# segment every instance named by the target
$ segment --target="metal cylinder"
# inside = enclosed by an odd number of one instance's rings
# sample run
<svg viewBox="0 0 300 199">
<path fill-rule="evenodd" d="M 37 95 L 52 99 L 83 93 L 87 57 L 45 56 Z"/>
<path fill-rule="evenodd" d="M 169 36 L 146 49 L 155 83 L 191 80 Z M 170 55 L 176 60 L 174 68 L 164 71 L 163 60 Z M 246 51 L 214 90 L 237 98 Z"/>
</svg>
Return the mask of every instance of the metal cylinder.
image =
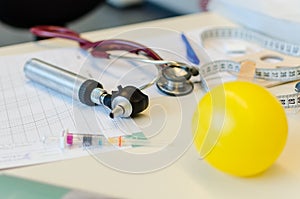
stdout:
<svg viewBox="0 0 300 199">
<path fill-rule="evenodd" d="M 77 100 L 80 100 L 78 95 L 81 85 L 88 79 L 84 77 L 58 67 L 35 58 L 33 58 L 26 62 L 24 69 L 25 75 L 30 79 L 47 87 L 66 95 L 72 97 Z"/>
</svg>

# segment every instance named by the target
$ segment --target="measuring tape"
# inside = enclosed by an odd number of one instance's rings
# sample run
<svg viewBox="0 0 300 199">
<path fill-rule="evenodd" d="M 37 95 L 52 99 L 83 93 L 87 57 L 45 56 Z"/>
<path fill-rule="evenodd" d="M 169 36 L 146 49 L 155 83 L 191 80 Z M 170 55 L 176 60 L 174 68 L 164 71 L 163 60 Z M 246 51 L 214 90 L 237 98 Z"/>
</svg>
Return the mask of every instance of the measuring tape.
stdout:
<svg viewBox="0 0 300 199">
<path fill-rule="evenodd" d="M 300 45 L 294 44 L 279 40 L 275 39 L 264 34 L 245 29 L 237 28 L 212 28 L 214 29 L 209 29 L 202 32 L 200 36 L 203 43 L 206 39 L 213 38 L 230 38 L 239 39 L 251 42 L 256 43 L 261 46 L 268 49 L 284 54 L 297 57 L 300 57 Z"/>
<path fill-rule="evenodd" d="M 260 79 L 262 79 L 270 81 L 275 81 L 288 82 L 298 80 L 300 80 L 300 66 L 296 66 L 298 67 L 284 67 L 279 69 L 275 68 L 256 68 L 255 77 L 255 78 Z M 237 74 L 240 70 L 240 63 L 234 61 L 226 60 L 219 60 L 217 61 L 211 62 L 202 66 L 201 65 L 200 71 L 203 76 L 208 76 L 214 74 L 218 72 L 237 72 Z"/>
<path fill-rule="evenodd" d="M 204 42 L 208 39 L 212 38 L 217 39 L 238 39 L 250 42 L 255 43 L 267 49 L 271 50 L 287 55 L 300 58 L 300 45 L 293 44 L 272 38 L 263 34 L 259 33 L 249 30 L 237 28 L 211 28 L 203 31 L 200 36 L 201 41 L 204 47 Z M 258 79 L 262 79 L 268 81 L 278 81 L 284 83 L 293 81 L 300 80 L 300 65 L 298 66 L 274 68 L 256 68 L 254 78 Z M 219 60 L 205 64 L 200 67 L 200 72 L 203 78 L 215 74 L 219 72 L 229 72 L 238 73 L 241 68 L 241 63 L 229 60 Z M 296 108 L 300 107 L 300 93 L 293 93 L 295 94 L 281 95 L 277 96 L 282 105 L 286 108 Z"/>
</svg>

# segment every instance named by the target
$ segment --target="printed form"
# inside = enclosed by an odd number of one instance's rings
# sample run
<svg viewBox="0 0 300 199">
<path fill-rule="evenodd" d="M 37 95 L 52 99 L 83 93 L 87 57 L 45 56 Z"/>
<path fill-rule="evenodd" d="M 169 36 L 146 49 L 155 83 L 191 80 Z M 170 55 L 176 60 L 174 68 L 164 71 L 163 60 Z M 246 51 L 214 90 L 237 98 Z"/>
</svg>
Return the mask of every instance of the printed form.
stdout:
<svg viewBox="0 0 300 199">
<path fill-rule="evenodd" d="M 67 129 L 81 133 L 98 134 L 102 134 L 108 137 L 120 136 L 140 132 L 140 130 L 132 119 L 115 119 L 113 120 L 109 118 L 109 110 L 103 106 L 90 107 L 73 100 L 69 97 L 33 82 L 25 77 L 23 70 L 24 64 L 30 59 L 34 57 L 83 75 L 95 79 L 105 72 L 105 67 L 103 70 L 94 65 L 90 67 L 86 58 L 87 54 L 81 50 L 68 48 L 69 49 L 63 49 L 44 51 L 36 53 L 1 57 L 0 62 L 1 69 L 0 78 L 0 163 L 0 169 L 34 164 L 77 157 L 89 154 L 87 150 L 81 149 L 64 150 L 59 147 L 59 137 L 63 130 Z M 116 75 L 115 79 L 110 78 L 109 84 L 108 88 L 116 89 L 119 82 Z M 115 149 L 108 147 L 100 150 L 102 152 Z M 98 59 L 99 65 L 107 65 Z M 47 141 L 51 139 L 51 144 Z M 53 138 L 57 138 L 56 142 Z"/>
<path fill-rule="evenodd" d="M 95 58 L 88 54 L 88 52 L 77 48 L 62 48 L 21 55 L 0 57 L 0 65 L 1 69 L 0 78 L 0 137 L 0 169 L 46 162 L 88 155 L 88 151 L 82 149 L 74 150 L 61 150 L 58 143 L 52 144 L 48 144 L 47 139 L 59 136 L 64 129 L 81 133 L 92 133 L 103 134 L 107 137 L 112 137 L 122 135 L 130 135 L 134 133 L 143 133 L 132 119 L 109 119 L 109 109 L 102 106 L 89 107 L 73 100 L 71 98 L 38 84 L 26 78 L 23 69 L 26 62 L 32 58 L 36 58 L 73 72 L 82 76 L 94 79 L 102 84 L 109 93 L 120 85 L 125 86 L 131 85 L 137 87 L 139 87 L 154 81 L 158 74 L 158 67 L 149 63 L 144 63 L 118 59 L 105 59 Z M 186 57 L 185 46 L 181 39 L 180 33 L 166 29 L 161 29 L 154 28 L 137 30 L 124 35 L 124 39 L 134 40 L 152 48 L 162 57 L 166 60 L 175 60 L 181 62 L 189 63 Z M 142 91 L 151 99 L 165 95 L 159 92 L 154 84 Z M 205 54 L 194 42 L 197 55 L 202 61 L 207 60 Z M 132 54 L 122 52 L 121 55 L 132 56 Z M 103 152 L 109 150 L 117 150 L 109 148 L 98 151 Z M 158 38 L 153 36 L 154 33 L 161 36 Z M 169 134 L 164 131 L 164 135 Z"/>
</svg>

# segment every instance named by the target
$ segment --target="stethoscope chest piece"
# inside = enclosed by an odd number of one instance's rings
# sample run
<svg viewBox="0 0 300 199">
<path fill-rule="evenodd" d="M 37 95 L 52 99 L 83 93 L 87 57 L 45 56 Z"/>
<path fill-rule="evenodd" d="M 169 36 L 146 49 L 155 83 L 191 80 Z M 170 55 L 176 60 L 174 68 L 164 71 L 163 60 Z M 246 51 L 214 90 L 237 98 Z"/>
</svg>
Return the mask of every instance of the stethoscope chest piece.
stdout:
<svg viewBox="0 0 300 199">
<path fill-rule="evenodd" d="M 191 74 L 185 70 L 179 67 L 173 67 L 169 66 L 162 69 L 161 72 L 160 76 L 156 82 L 156 86 L 157 86 L 159 90 L 168 95 L 175 96 L 181 96 L 186 95 L 192 92 L 194 87 L 193 83 L 189 80 L 191 76 Z"/>
</svg>

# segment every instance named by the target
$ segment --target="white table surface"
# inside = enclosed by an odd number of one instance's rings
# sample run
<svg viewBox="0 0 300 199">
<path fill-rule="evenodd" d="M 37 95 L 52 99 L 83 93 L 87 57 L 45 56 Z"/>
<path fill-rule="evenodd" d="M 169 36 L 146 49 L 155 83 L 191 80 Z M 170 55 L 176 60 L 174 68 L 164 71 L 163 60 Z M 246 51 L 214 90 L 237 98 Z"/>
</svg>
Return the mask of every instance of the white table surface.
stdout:
<svg viewBox="0 0 300 199">
<path fill-rule="evenodd" d="M 299 114 L 288 114 L 289 128 L 289 136 L 285 149 L 275 164 L 263 174 L 259 176 L 251 178 L 239 178 L 227 175 L 212 168 L 200 159 L 193 145 L 176 161 L 167 167 L 162 169 L 144 174 L 132 174 L 124 172 L 119 172 L 104 165 L 90 156 L 68 160 L 26 167 L 4 170 L 0 173 L 5 173 L 53 184 L 105 194 L 116 197 L 129 198 L 206 198 L 300 198 L 300 159 L 299 155 L 300 147 L 299 121 L 297 122 Z M 184 16 L 114 28 L 87 33 L 83 34 L 84 37 L 95 41 L 106 38 L 113 34 L 130 29 L 138 27 L 160 27 L 169 28 L 181 31 L 186 30 L 192 30 L 203 26 L 212 25 L 232 25 L 231 22 L 213 13 L 204 13 Z M 4 47 L 0 48 L 0 55 L 13 55 L 23 53 L 45 50 L 45 46 L 32 42 L 22 44 Z M 55 48 L 77 46 L 74 42 L 58 39 L 52 39 L 44 42 L 49 50 L 49 46 Z M 184 127 L 184 133 L 191 134 L 190 121 L 184 121 L 186 129 Z M 156 102 L 166 103 L 170 98 L 158 98 Z M 194 108 L 187 108 L 187 111 L 192 114 Z"/>
</svg>

